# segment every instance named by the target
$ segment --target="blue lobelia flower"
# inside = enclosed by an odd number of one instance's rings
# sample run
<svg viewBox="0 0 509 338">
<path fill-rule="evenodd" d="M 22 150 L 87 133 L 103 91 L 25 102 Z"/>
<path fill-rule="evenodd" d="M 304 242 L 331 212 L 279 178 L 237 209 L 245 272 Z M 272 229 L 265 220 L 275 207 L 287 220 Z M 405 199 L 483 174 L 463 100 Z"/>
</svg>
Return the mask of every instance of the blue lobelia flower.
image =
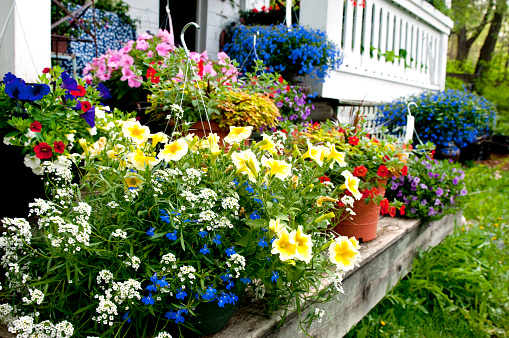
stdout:
<svg viewBox="0 0 509 338">
<path fill-rule="evenodd" d="M 253 187 L 247 182 L 242 185 L 247 186 L 245 190 L 249 192 L 250 193 L 254 193 L 254 191 Z"/>
<path fill-rule="evenodd" d="M 157 292 L 157 290 L 158 290 L 156 285 L 154 284 L 150 284 L 152 285 L 148 285 L 146 288 L 146 290 L 153 292 Z"/>
<path fill-rule="evenodd" d="M 158 273 L 154 273 L 150 278 L 150 280 L 154 283 L 156 283 L 158 279 L 157 274 Z"/>
<path fill-rule="evenodd" d="M 236 254 L 235 249 L 234 251 L 234 246 L 231 247 L 225 250 L 225 252 L 227 255 L 227 257 L 231 257 L 229 256 Z"/>
<path fill-rule="evenodd" d="M 218 233 L 215 237 L 214 235 L 213 241 L 216 245 L 220 245 L 222 243 L 220 239 L 221 239 L 221 237 Z"/>
<path fill-rule="evenodd" d="M 203 254 L 204 255 L 208 254 L 209 252 L 210 254 L 210 250 L 208 249 L 206 243 L 202 249 L 201 248 L 199 252 Z"/>
<path fill-rule="evenodd" d="M 268 245 L 268 244 L 265 239 L 265 237 L 262 238 L 261 237 L 258 243 L 258 245 L 262 247 L 263 249 L 263 247 L 267 247 Z"/>
<path fill-rule="evenodd" d="M 235 304 L 236 301 L 238 301 L 238 296 L 236 294 L 232 293 L 230 293 L 231 304 Z"/>
<path fill-rule="evenodd" d="M 150 293 L 148 294 L 150 295 L 142 298 L 142 302 L 146 304 L 144 305 L 153 305 L 155 301 L 154 300 L 151 296 L 153 295 Z"/>
<path fill-rule="evenodd" d="M 180 300 L 186 299 L 184 298 L 188 295 L 187 294 L 184 290 L 180 289 L 177 289 L 176 299 L 182 299 Z"/>
<path fill-rule="evenodd" d="M 253 220 L 260 219 L 261 217 L 258 213 L 258 211 L 257 210 L 253 211 L 250 215 L 250 219 Z"/>
<path fill-rule="evenodd" d="M 272 271 L 272 275 L 271 280 L 272 282 L 276 282 L 277 281 L 279 277 L 279 273 L 276 271 Z"/>
<path fill-rule="evenodd" d="M 226 289 L 229 290 L 235 286 L 234 282 L 232 280 L 228 280 L 228 284 L 226 285 Z"/>
<path fill-rule="evenodd" d="M 179 309 L 175 314 L 175 323 L 177 324 L 186 322 L 185 321 L 185 317 L 184 319 L 183 314 L 187 314 L 188 312 L 188 310 L 186 309 Z"/>
<path fill-rule="evenodd" d="M 156 283 L 162 288 L 163 288 L 169 285 L 167 281 L 165 280 L 166 276 L 163 276 L 162 279 L 158 280 Z"/>
<path fill-rule="evenodd" d="M 248 277 L 243 277 L 245 278 L 240 278 L 240 281 L 244 283 L 245 284 L 251 283 L 251 279 Z"/>
<path fill-rule="evenodd" d="M 207 233 L 209 232 L 203 230 L 199 231 L 199 233 L 198 233 L 201 238 L 205 238 L 205 236 L 209 234 Z"/>
<path fill-rule="evenodd" d="M 172 233 L 173 232 L 169 232 L 166 236 L 170 241 L 176 241 L 178 239 L 177 234 L 177 230 L 176 230 Z"/>
<path fill-rule="evenodd" d="M 18 98 L 22 100 L 36 101 L 41 99 L 50 92 L 50 88 L 48 85 L 44 84 L 36 84 L 32 85 L 27 85 L 21 88 L 19 93 Z"/>
<path fill-rule="evenodd" d="M 128 323 L 132 322 L 131 321 L 131 318 L 129 318 L 129 312 L 127 312 L 123 315 L 122 319 Z"/>
<path fill-rule="evenodd" d="M 217 290 L 215 289 L 211 286 L 209 286 L 206 290 L 202 297 L 204 300 L 214 300 L 216 296 Z"/>
<path fill-rule="evenodd" d="M 146 233 L 146 235 L 150 236 L 150 237 L 154 236 L 154 233 L 155 227 L 151 227 Z"/>
<path fill-rule="evenodd" d="M 256 199 L 256 198 L 253 200 L 257 203 L 261 204 L 263 207 L 263 201 L 260 199 Z"/>
</svg>

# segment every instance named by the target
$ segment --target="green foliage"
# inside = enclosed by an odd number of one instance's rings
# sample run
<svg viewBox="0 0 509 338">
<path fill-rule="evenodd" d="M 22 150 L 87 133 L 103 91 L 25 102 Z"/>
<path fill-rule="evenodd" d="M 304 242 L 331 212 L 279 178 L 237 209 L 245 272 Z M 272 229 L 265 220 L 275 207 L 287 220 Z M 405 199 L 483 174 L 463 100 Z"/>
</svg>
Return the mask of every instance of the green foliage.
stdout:
<svg viewBox="0 0 509 338">
<path fill-rule="evenodd" d="M 505 336 L 509 329 L 509 254 L 507 250 L 508 238 L 509 203 L 505 195 L 509 181 L 509 172 L 502 173 L 484 166 L 477 166 L 467 170 L 467 189 L 471 190 L 468 203 L 464 213 L 467 219 L 467 224 L 456 228 L 454 235 L 447 238 L 440 245 L 419 255 L 410 274 L 399 282 L 396 286 L 346 337 L 482 337 Z"/>
</svg>

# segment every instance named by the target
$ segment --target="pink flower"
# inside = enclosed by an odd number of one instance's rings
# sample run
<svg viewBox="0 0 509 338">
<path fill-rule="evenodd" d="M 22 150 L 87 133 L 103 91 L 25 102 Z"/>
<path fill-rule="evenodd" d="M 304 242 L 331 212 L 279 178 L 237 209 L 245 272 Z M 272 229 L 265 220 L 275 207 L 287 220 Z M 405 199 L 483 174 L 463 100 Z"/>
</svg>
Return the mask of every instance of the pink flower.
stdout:
<svg viewBox="0 0 509 338">
<path fill-rule="evenodd" d="M 147 53 L 147 57 L 150 58 L 154 57 L 153 56 L 153 52 L 152 51 L 148 51 Z"/>
<path fill-rule="evenodd" d="M 161 42 L 163 43 L 159 43 L 156 47 L 156 50 L 158 54 L 162 57 L 166 56 L 171 49 L 172 51 L 172 46 L 164 42 Z"/>
<path fill-rule="evenodd" d="M 140 76 L 135 76 L 137 77 L 130 78 L 128 79 L 128 83 L 129 87 L 134 88 L 140 87 L 143 80 L 144 79 Z"/>
<path fill-rule="evenodd" d="M 199 62 L 200 60 L 200 56 L 202 56 L 198 53 L 194 52 L 190 52 L 190 59 L 196 62 Z"/>
<path fill-rule="evenodd" d="M 123 67 L 122 69 L 122 73 L 123 75 L 120 80 L 123 81 L 125 81 L 134 78 L 136 76 L 134 72 L 129 68 L 131 67 Z"/>
<path fill-rule="evenodd" d="M 149 47 L 148 43 L 144 40 L 138 40 L 137 42 L 136 49 L 146 51 L 148 48 Z"/>
<path fill-rule="evenodd" d="M 121 54 L 125 54 L 130 52 L 132 48 L 132 46 L 134 42 L 135 41 L 130 40 L 126 45 L 119 50 L 120 55 Z"/>
<path fill-rule="evenodd" d="M 131 56 L 127 55 L 122 55 L 122 56 L 119 61 L 118 66 L 123 67 L 130 66 L 134 64 L 134 60 Z"/>
<path fill-rule="evenodd" d="M 213 69 L 213 65 L 210 63 L 203 65 L 203 71 L 204 75 L 206 73 L 213 77 L 217 75 L 217 72 Z"/>
<path fill-rule="evenodd" d="M 83 71 L 83 75 L 87 75 L 92 69 L 93 71 L 93 67 L 89 64 L 88 64 L 84 67 Z"/>
<path fill-rule="evenodd" d="M 92 75 L 88 74 L 85 77 L 84 75 L 84 79 L 87 85 L 88 83 L 89 85 L 92 84 Z"/>
<path fill-rule="evenodd" d="M 184 75 L 182 69 L 179 68 L 179 71 L 177 75 L 175 76 L 177 77 L 172 78 L 173 81 L 177 83 L 183 80 L 184 79 Z"/>
<path fill-rule="evenodd" d="M 166 30 L 159 29 L 159 31 L 157 37 L 161 38 L 161 41 L 165 42 L 171 45 L 174 45 L 174 36 Z"/>
<path fill-rule="evenodd" d="M 153 38 L 153 36 L 152 35 L 147 33 L 143 33 L 138 36 L 138 40 L 149 40 Z"/>
</svg>

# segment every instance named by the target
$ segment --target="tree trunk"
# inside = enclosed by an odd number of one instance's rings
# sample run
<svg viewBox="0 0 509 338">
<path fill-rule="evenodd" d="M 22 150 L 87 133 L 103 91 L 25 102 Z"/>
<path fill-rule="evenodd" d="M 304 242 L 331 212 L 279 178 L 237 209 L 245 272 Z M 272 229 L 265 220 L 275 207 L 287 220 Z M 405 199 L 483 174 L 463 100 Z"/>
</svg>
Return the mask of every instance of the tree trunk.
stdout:
<svg viewBox="0 0 509 338">
<path fill-rule="evenodd" d="M 501 29 L 503 25 L 503 20 L 507 11 L 508 6 L 506 0 L 497 0 L 496 7 L 487 37 L 481 49 L 480 55 L 476 65 L 475 72 L 478 76 L 480 78 L 482 74 L 485 70 L 486 65 L 492 60 L 493 54 L 499 35 Z"/>
<path fill-rule="evenodd" d="M 470 50 L 470 46 L 468 45 L 467 32 L 466 27 L 463 27 L 458 31 L 457 36 L 457 49 L 456 60 L 461 61 L 463 61 L 467 59 Z"/>
</svg>

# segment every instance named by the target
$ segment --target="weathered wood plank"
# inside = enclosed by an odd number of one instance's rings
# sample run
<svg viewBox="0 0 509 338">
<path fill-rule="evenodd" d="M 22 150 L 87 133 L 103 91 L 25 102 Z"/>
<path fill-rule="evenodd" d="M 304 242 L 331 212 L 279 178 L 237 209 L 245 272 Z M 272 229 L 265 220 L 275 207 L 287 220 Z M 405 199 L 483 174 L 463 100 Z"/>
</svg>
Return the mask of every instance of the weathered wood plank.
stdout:
<svg viewBox="0 0 509 338">
<path fill-rule="evenodd" d="M 345 294 L 338 296 L 338 302 L 330 302 L 326 304 L 321 304 L 321 309 L 325 309 L 332 318 L 333 322 L 325 315 L 321 323 L 315 321 L 307 332 L 315 337 L 341 337 L 348 332 L 350 328 L 363 318 L 410 269 L 414 258 L 419 250 L 424 250 L 440 243 L 447 235 L 451 233 L 456 223 L 460 223 L 462 218 L 461 213 L 444 217 L 444 218 L 431 224 L 424 223 L 418 220 L 381 218 L 379 223 L 378 236 L 375 240 L 361 245 L 362 260 L 357 268 L 349 272 L 345 277 L 343 283 Z M 293 338 L 306 336 L 300 331 L 297 313 L 291 313 L 287 316 L 285 325 L 276 330 L 279 320 L 277 316 L 269 319 L 262 316 L 260 307 L 254 303 L 244 305 L 238 309 L 233 318 L 224 329 L 207 337 L 211 338 L 250 337 L 254 338 L 263 337 Z"/>
</svg>

